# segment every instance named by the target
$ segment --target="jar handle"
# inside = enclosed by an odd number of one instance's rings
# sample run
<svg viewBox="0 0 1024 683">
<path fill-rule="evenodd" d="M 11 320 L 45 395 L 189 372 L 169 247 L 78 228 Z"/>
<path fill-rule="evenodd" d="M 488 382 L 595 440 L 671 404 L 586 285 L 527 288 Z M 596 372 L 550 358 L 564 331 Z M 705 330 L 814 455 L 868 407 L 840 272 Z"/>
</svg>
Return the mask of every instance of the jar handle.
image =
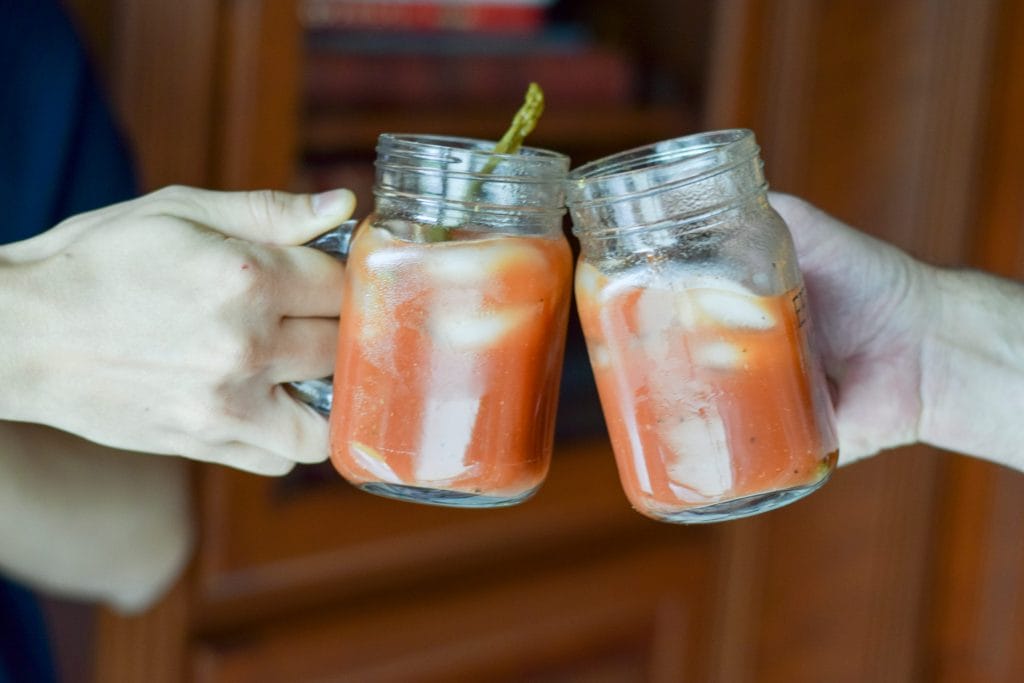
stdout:
<svg viewBox="0 0 1024 683">
<path fill-rule="evenodd" d="M 293 397 L 309 406 L 326 417 L 330 412 L 333 400 L 333 378 L 329 376 L 324 378 L 299 381 L 288 383 L 287 388 Z M 347 259 L 352 236 L 359 220 L 353 219 L 345 222 L 308 242 L 304 246 L 312 247 L 333 256 L 344 263 Z"/>
</svg>

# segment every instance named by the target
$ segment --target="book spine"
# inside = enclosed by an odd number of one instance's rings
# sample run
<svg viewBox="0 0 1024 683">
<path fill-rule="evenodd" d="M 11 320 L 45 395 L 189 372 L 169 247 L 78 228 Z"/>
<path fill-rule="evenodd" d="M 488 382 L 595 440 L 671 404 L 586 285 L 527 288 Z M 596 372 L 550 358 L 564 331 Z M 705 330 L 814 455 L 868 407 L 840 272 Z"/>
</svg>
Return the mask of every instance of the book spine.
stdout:
<svg viewBox="0 0 1024 683">
<path fill-rule="evenodd" d="M 635 80 L 631 65 L 619 54 L 611 50 L 594 48 L 575 53 L 504 55 L 483 54 L 469 57 L 403 54 L 308 53 L 304 72 L 307 103 L 313 107 L 358 108 L 457 105 L 505 106 L 518 103 L 527 84 L 533 80 L 542 86 L 550 105 L 566 108 L 625 104 L 632 100 Z"/>
<path fill-rule="evenodd" d="M 302 5 L 302 19 L 306 29 L 432 31 L 523 32 L 534 32 L 543 26 L 545 19 L 544 6 L 536 3 L 498 2 L 489 3 L 399 2 L 380 2 L 352 0 L 306 0 Z"/>
</svg>

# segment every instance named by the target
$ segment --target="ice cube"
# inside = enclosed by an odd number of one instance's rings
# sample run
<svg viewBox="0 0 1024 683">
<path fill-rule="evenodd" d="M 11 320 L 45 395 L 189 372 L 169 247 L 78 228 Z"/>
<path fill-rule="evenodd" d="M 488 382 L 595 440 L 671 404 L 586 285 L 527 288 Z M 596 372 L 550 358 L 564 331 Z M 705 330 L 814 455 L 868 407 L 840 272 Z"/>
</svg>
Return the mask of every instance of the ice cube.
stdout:
<svg viewBox="0 0 1024 683">
<path fill-rule="evenodd" d="M 661 431 L 673 452 L 675 459 L 667 464 L 668 474 L 674 484 L 706 498 L 716 498 L 729 491 L 734 483 L 724 424 L 715 409 L 705 409 L 704 414 L 688 416 L 676 424 Z"/>
<path fill-rule="evenodd" d="M 755 287 L 760 291 L 768 291 L 770 288 L 773 281 L 772 276 L 765 272 L 758 272 L 753 275 L 752 280 Z"/>
<path fill-rule="evenodd" d="M 543 270 L 546 266 L 543 256 L 535 249 L 494 239 L 477 242 L 455 242 L 432 245 L 429 256 L 425 261 L 426 269 L 432 279 L 443 286 L 479 286 L 498 277 L 503 270 L 511 268 L 528 267 Z"/>
<path fill-rule="evenodd" d="M 585 297 L 592 301 L 596 301 L 600 290 L 608 283 L 608 278 L 599 270 L 595 266 L 584 262 L 577 267 L 575 277 L 575 285 L 578 297 Z"/>
<path fill-rule="evenodd" d="M 588 352 L 592 365 L 596 368 L 606 368 L 610 366 L 611 360 L 608 349 L 602 344 L 594 344 L 588 347 Z"/>
<path fill-rule="evenodd" d="M 658 289 L 644 289 L 637 298 L 636 305 L 636 322 L 637 332 L 641 335 L 661 334 L 672 328 L 675 324 L 676 294 L 668 290 Z"/>
<path fill-rule="evenodd" d="M 736 345 L 725 341 L 716 341 L 703 344 L 696 347 L 693 352 L 694 359 L 696 363 L 706 368 L 721 370 L 728 370 L 740 368 L 744 363 L 744 354 L 742 349 Z"/>
<path fill-rule="evenodd" d="M 357 441 L 349 441 L 349 453 L 356 463 L 379 480 L 388 483 L 401 483 L 400 479 L 377 450 L 372 447 Z"/>
<path fill-rule="evenodd" d="M 488 311 L 479 309 L 473 310 L 460 310 L 447 307 L 432 312 L 428 321 L 428 327 L 435 344 L 439 347 L 459 351 L 474 351 L 493 345 L 511 331 L 533 319 L 539 311 L 540 304 L 526 304 L 518 306 L 510 306 Z"/>
<path fill-rule="evenodd" d="M 735 329 L 745 329 L 762 330 L 769 329 L 775 325 L 774 316 L 762 304 L 758 297 L 737 292 L 718 289 L 701 289 L 692 291 L 692 295 L 702 314 L 716 324 Z"/>
<path fill-rule="evenodd" d="M 698 316 L 688 294 L 659 289 L 644 289 L 636 301 L 636 331 L 641 352 L 662 374 L 677 378 L 690 375 L 687 369 L 690 364 L 687 333 L 696 327 Z"/>
<path fill-rule="evenodd" d="M 637 303 L 637 318 L 638 328 L 642 333 L 655 330 L 663 332 L 671 329 L 691 330 L 696 327 L 700 313 L 691 291 L 675 283 L 667 287 L 655 286 L 646 286 Z"/>
<path fill-rule="evenodd" d="M 641 348 L 646 358 L 655 364 L 660 365 L 667 363 L 672 353 L 672 337 L 671 332 L 674 320 L 675 295 L 671 291 L 656 289 L 644 289 L 637 298 L 635 325 Z"/>
<path fill-rule="evenodd" d="M 465 460 L 466 452 L 473 433 L 480 404 L 480 397 L 465 396 L 450 398 L 431 398 L 426 403 L 420 453 L 414 469 L 417 479 L 424 482 L 442 482 L 467 474 Z"/>
<path fill-rule="evenodd" d="M 639 267 L 631 270 L 619 272 L 611 276 L 603 276 L 604 279 L 599 279 L 598 295 L 600 304 L 604 304 L 622 296 L 628 296 L 629 292 L 645 288 L 649 278 L 649 273 Z"/>
<path fill-rule="evenodd" d="M 686 330 L 691 330 L 696 327 L 699 315 L 699 310 L 694 300 L 689 291 L 681 291 L 675 295 L 673 312 L 676 325 Z"/>
</svg>

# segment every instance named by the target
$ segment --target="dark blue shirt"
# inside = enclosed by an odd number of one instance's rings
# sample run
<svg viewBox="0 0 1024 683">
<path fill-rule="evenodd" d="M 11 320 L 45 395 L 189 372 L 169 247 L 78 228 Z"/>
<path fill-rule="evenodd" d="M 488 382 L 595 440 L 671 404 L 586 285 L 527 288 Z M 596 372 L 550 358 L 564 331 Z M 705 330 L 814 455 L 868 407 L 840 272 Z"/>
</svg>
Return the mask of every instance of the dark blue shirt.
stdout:
<svg viewBox="0 0 1024 683">
<path fill-rule="evenodd" d="M 129 198 L 137 193 L 130 158 L 92 75 L 81 43 L 59 4 L 52 0 L 0 0 L 0 244 L 25 239 L 54 225 L 68 216 Z M 43 616 L 32 593 L 0 575 L 0 683 L 52 683 L 56 679 Z"/>
<path fill-rule="evenodd" d="M 86 55 L 71 24 L 55 0 L 0 0 L 0 244 L 24 239 L 53 226 L 67 216 L 129 198 L 135 193 L 135 181 L 129 156 L 88 65 Z"/>
</svg>

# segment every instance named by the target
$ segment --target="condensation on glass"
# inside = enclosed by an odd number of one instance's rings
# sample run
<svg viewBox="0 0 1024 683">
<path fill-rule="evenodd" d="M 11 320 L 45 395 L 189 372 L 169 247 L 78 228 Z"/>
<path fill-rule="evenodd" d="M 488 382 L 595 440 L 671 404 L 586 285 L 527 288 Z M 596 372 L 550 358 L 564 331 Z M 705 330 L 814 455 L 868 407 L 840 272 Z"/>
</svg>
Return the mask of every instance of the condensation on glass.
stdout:
<svg viewBox="0 0 1024 683">
<path fill-rule="evenodd" d="M 549 467 L 571 289 L 572 256 L 561 225 L 565 214 L 564 186 L 569 160 L 564 154 L 528 147 L 515 154 L 491 154 L 492 142 L 451 137 L 384 134 L 378 140 L 373 212 L 356 229 L 349 248 L 330 420 L 332 463 L 347 480 L 366 491 L 393 498 L 446 506 L 487 507 L 510 505 L 528 498 L 541 485 Z"/>
<path fill-rule="evenodd" d="M 623 488 L 634 509 L 657 520 L 684 523 L 719 521 L 760 513 L 795 501 L 823 485 L 836 465 L 837 441 L 825 377 L 814 344 L 802 280 L 787 226 L 769 204 L 759 149 L 750 130 L 727 130 L 684 137 L 613 155 L 573 170 L 567 181 L 568 204 L 581 249 L 575 277 L 577 304 Z"/>
</svg>

